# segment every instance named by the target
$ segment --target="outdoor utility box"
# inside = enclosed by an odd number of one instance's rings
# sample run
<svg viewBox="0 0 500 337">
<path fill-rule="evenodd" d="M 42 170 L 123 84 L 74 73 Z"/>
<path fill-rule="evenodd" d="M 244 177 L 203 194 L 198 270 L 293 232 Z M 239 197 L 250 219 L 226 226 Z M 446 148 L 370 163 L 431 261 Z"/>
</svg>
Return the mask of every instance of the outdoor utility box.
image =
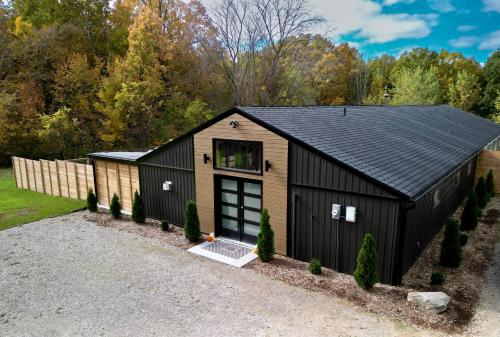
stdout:
<svg viewBox="0 0 500 337">
<path fill-rule="evenodd" d="M 172 188 L 172 182 L 170 181 L 165 181 L 163 184 L 163 190 L 166 191 L 170 191 Z"/>
<path fill-rule="evenodd" d="M 332 219 L 340 219 L 341 207 L 341 205 L 337 204 L 332 204 L 332 208 L 331 213 Z"/>
<path fill-rule="evenodd" d="M 346 221 L 351 222 L 355 222 L 356 220 L 356 208 L 351 206 L 347 206 L 346 209 Z"/>
</svg>

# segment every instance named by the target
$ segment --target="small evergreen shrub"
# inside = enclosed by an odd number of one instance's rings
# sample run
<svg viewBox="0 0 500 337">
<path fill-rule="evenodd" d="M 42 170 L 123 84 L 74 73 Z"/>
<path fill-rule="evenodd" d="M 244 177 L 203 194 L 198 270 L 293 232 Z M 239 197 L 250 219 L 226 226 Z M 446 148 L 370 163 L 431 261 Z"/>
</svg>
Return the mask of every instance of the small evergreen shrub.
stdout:
<svg viewBox="0 0 500 337">
<path fill-rule="evenodd" d="M 98 207 L 97 206 L 97 198 L 92 189 L 89 189 L 88 192 L 86 201 L 87 203 L 87 209 L 91 212 L 97 212 Z"/>
<path fill-rule="evenodd" d="M 487 198 L 485 182 L 483 177 L 480 177 L 476 186 L 475 190 L 477 195 L 478 201 L 478 206 L 481 210 L 482 209 L 487 205 Z"/>
<path fill-rule="evenodd" d="M 185 212 L 184 230 L 185 236 L 190 242 L 196 242 L 199 240 L 201 233 L 200 227 L 200 223 L 199 219 L 196 205 L 194 201 L 191 200 L 187 202 Z"/>
<path fill-rule="evenodd" d="M 373 236 L 368 233 L 364 237 L 357 259 L 356 268 L 354 272 L 354 277 L 358 286 L 366 290 L 370 290 L 378 280 L 378 251 L 376 242 Z"/>
<path fill-rule="evenodd" d="M 121 217 L 121 205 L 119 201 L 119 199 L 116 193 L 114 193 L 114 194 L 111 201 L 110 207 L 110 211 L 112 215 L 115 219 L 117 219 Z"/>
<path fill-rule="evenodd" d="M 460 243 L 461 246 L 465 246 L 467 244 L 468 240 L 468 234 L 464 233 L 460 233 L 460 239 L 459 237 Z"/>
<path fill-rule="evenodd" d="M 490 169 L 487 175 L 486 181 L 485 184 L 487 194 L 489 199 L 495 195 L 495 188 L 494 183 L 493 170 Z"/>
<path fill-rule="evenodd" d="M 478 210 L 479 208 L 477 204 L 477 196 L 475 191 L 470 191 L 469 195 L 461 217 L 461 230 L 472 230 L 476 228 L 478 220 Z"/>
<path fill-rule="evenodd" d="M 461 258 L 461 251 L 459 225 L 458 221 L 449 218 L 445 226 L 444 236 L 441 247 L 440 260 L 440 265 L 447 267 L 459 267 Z"/>
<path fill-rule="evenodd" d="M 260 225 L 260 231 L 258 235 L 257 240 L 258 255 L 262 262 L 270 262 L 273 258 L 275 252 L 274 241 L 274 233 L 271 227 L 270 223 L 270 219 L 267 208 L 262 210 Z"/>
<path fill-rule="evenodd" d="M 145 208 L 143 200 L 141 196 L 138 192 L 139 191 L 135 191 L 133 200 L 132 215 L 131 217 L 134 222 L 142 224 L 145 223 L 145 219 L 146 217 L 145 212 Z"/>
<path fill-rule="evenodd" d="M 444 283 L 445 279 L 443 273 L 439 272 L 434 272 L 431 274 L 430 283 L 432 285 L 441 285 Z"/>
<path fill-rule="evenodd" d="M 321 269 L 321 265 L 320 260 L 316 258 L 312 258 L 309 264 L 309 271 L 313 274 L 321 274 L 322 270 Z"/>
<path fill-rule="evenodd" d="M 160 226 L 163 232 L 164 231 L 168 231 L 169 229 L 169 225 L 168 221 L 163 220 L 162 222 L 161 220 Z"/>
</svg>

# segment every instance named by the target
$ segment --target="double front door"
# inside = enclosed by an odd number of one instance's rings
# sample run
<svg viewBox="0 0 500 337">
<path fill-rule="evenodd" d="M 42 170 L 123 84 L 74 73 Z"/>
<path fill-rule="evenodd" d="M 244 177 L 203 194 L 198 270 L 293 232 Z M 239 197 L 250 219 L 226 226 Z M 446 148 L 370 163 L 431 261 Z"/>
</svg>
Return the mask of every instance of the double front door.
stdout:
<svg viewBox="0 0 500 337">
<path fill-rule="evenodd" d="M 262 185 L 260 181 L 251 180 L 224 176 L 216 176 L 216 223 L 218 227 L 218 234 L 238 240 L 251 243 L 255 243 L 259 232 L 259 225 L 262 206 Z"/>
</svg>

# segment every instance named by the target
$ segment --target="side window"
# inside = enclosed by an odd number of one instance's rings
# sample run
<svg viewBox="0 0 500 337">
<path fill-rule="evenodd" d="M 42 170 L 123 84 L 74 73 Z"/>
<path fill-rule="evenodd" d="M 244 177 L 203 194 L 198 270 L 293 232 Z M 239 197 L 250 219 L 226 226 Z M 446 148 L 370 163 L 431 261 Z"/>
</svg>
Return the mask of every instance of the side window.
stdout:
<svg viewBox="0 0 500 337">
<path fill-rule="evenodd" d="M 437 207 L 440 204 L 441 200 L 440 189 L 436 189 L 433 194 L 433 207 Z"/>
</svg>

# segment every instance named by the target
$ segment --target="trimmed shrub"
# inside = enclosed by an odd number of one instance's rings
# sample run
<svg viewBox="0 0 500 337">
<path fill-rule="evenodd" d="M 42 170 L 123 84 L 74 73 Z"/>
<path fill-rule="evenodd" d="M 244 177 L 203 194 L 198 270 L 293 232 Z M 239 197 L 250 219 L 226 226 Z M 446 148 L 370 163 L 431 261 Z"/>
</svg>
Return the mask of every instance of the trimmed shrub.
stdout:
<svg viewBox="0 0 500 337">
<path fill-rule="evenodd" d="M 164 231 L 169 231 L 169 222 L 164 220 L 162 222 L 161 220 L 160 226 L 163 232 Z"/>
<path fill-rule="evenodd" d="M 461 258 L 461 251 L 459 225 L 458 221 L 449 218 L 445 226 L 444 236 L 441 247 L 440 260 L 440 265 L 447 267 L 459 267 Z"/>
<path fill-rule="evenodd" d="M 91 212 L 97 212 L 98 207 L 97 206 L 97 198 L 92 189 L 89 189 L 88 192 L 86 201 L 87 203 L 87 209 Z"/>
<path fill-rule="evenodd" d="M 185 212 L 184 230 L 185 236 L 190 242 L 196 242 L 199 240 L 201 233 L 200 227 L 200 223 L 199 219 L 196 205 L 194 201 L 191 200 L 187 202 Z"/>
<path fill-rule="evenodd" d="M 431 274 L 430 283 L 432 285 L 441 285 L 443 284 L 445 280 L 445 276 L 440 272 L 434 272 Z"/>
<path fill-rule="evenodd" d="M 478 211 L 479 207 L 477 205 L 477 196 L 475 191 L 470 191 L 469 195 L 461 217 L 461 230 L 472 230 L 476 228 L 478 220 Z"/>
<path fill-rule="evenodd" d="M 121 217 L 121 205 L 119 201 L 119 199 L 116 193 L 114 193 L 114 194 L 111 201 L 110 207 L 110 211 L 113 217 L 116 219 Z"/>
<path fill-rule="evenodd" d="M 481 210 L 482 209 L 487 205 L 487 198 L 485 182 L 483 177 L 480 177 L 476 186 L 475 191 L 477 195 L 478 201 L 478 206 Z"/>
<path fill-rule="evenodd" d="M 258 235 L 257 240 L 258 255 L 262 262 L 270 262 L 273 258 L 275 252 L 274 241 L 274 233 L 271 227 L 270 222 L 270 217 L 267 209 L 263 209 L 262 212 L 260 222 L 260 231 Z"/>
<path fill-rule="evenodd" d="M 132 215 L 131 217 L 134 222 L 142 224 L 145 223 L 145 219 L 146 217 L 145 212 L 145 208 L 143 200 L 141 196 L 138 192 L 139 191 L 135 191 L 133 201 L 132 211 Z"/>
<path fill-rule="evenodd" d="M 369 233 L 364 236 L 364 237 L 357 259 L 356 268 L 354 272 L 354 277 L 358 286 L 366 290 L 370 290 L 378 280 L 378 251 L 376 242 L 373 236 Z"/>
<path fill-rule="evenodd" d="M 461 246 L 465 246 L 467 244 L 468 240 L 468 234 L 464 233 L 460 233 L 460 238 L 459 236 L 460 244 Z"/>
<path fill-rule="evenodd" d="M 312 258 L 310 261 L 308 270 L 313 274 L 321 274 L 322 270 L 321 269 L 321 265 L 320 260 L 316 258 Z"/>
<path fill-rule="evenodd" d="M 487 175 L 486 182 L 485 181 L 486 192 L 488 196 L 488 200 L 495 195 L 495 189 L 494 182 L 493 171 L 490 169 Z"/>
</svg>

